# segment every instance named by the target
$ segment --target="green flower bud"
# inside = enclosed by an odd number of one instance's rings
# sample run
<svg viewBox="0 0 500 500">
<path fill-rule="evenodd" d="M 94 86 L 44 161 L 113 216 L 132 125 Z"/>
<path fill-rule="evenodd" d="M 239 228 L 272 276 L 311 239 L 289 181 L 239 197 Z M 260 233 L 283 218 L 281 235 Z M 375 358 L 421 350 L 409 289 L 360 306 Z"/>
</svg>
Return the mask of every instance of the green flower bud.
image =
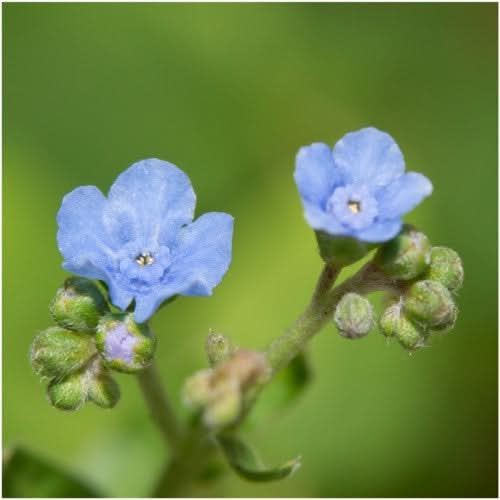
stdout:
<svg viewBox="0 0 500 500">
<path fill-rule="evenodd" d="M 48 329 L 36 336 L 32 344 L 30 354 L 31 362 L 34 372 L 39 376 L 46 379 L 61 378 L 68 374 L 81 368 L 95 353 L 95 348 L 92 338 L 89 334 L 70 331 L 57 327 L 53 327 Z"/>
<path fill-rule="evenodd" d="M 146 323 L 139 324 L 134 321 L 133 317 L 133 313 L 128 314 L 120 313 L 118 314 L 110 314 L 103 316 L 99 322 L 95 339 L 97 349 L 105 362 L 106 366 L 121 372 L 132 373 L 142 370 L 151 363 L 155 351 L 156 341 L 151 331 Z"/>
<path fill-rule="evenodd" d="M 70 374 L 60 380 L 55 378 L 48 386 L 47 393 L 49 400 L 54 407 L 62 410 L 73 411 L 79 409 L 87 401 L 87 374 L 85 370 L 81 370 Z"/>
<path fill-rule="evenodd" d="M 464 274 L 462 262 L 458 254 L 452 249 L 445 247 L 433 247 L 431 251 L 431 262 L 430 267 L 426 275 L 427 279 L 440 282 L 450 291 L 456 291 L 462 287 Z"/>
<path fill-rule="evenodd" d="M 73 330 L 89 332 L 95 330 L 100 317 L 109 310 L 108 306 L 104 297 L 97 285 L 93 282 L 84 278 L 74 277 L 70 277 L 65 281 L 64 286 L 58 290 L 54 299 L 50 306 L 50 311 L 56 323 L 61 327 Z"/>
<path fill-rule="evenodd" d="M 192 408 L 198 409 L 208 404 L 213 398 L 212 377 L 213 371 L 209 369 L 205 370 L 202 370 L 189 377 L 184 385 L 183 392 L 183 400 L 186 405 Z"/>
<path fill-rule="evenodd" d="M 458 309 L 455 304 L 452 309 L 452 312 L 450 316 L 448 321 L 441 324 L 432 328 L 432 331 L 442 333 L 446 333 L 452 330 L 455 326 L 458 315 Z"/>
<path fill-rule="evenodd" d="M 424 280 L 414 283 L 409 289 L 404 300 L 404 308 L 409 317 L 422 325 L 434 328 L 450 324 L 455 313 L 455 305 L 452 296 L 446 287 L 437 281 Z"/>
<path fill-rule="evenodd" d="M 120 390 L 118 384 L 111 376 L 108 371 L 102 368 L 89 380 L 88 395 L 88 399 L 89 399 L 99 406 L 106 409 L 113 408 L 118 402 L 120 398 Z"/>
<path fill-rule="evenodd" d="M 213 366 L 220 362 L 227 360 L 232 354 L 234 350 L 231 340 L 227 337 L 221 334 L 210 332 L 206 340 L 206 350 L 210 364 Z"/>
<path fill-rule="evenodd" d="M 346 237 L 334 236 L 322 231 L 315 231 L 316 236 L 321 257 L 326 263 L 331 263 L 342 267 L 353 263 L 364 257 L 373 246 L 352 238 Z"/>
<path fill-rule="evenodd" d="M 385 310 L 379 321 L 380 331 L 387 337 L 395 337 L 405 349 L 412 351 L 425 345 L 426 334 L 424 330 L 410 321 L 403 312 L 401 304 L 397 303 L 392 305 Z"/>
<path fill-rule="evenodd" d="M 371 303 L 365 298 L 355 293 L 347 293 L 342 298 L 337 305 L 334 316 L 334 321 L 340 334 L 346 338 L 355 339 L 360 338 L 368 334 L 373 326 L 373 309 Z"/>
<path fill-rule="evenodd" d="M 402 305 L 398 302 L 387 307 L 382 315 L 379 320 L 379 327 L 382 334 L 387 337 L 391 337 L 395 336 L 400 327 L 400 323 L 402 314 Z"/>
<path fill-rule="evenodd" d="M 203 415 L 203 419 L 206 425 L 211 428 L 215 428 L 219 429 L 227 426 L 235 422 L 241 414 L 242 408 L 242 394 L 237 384 L 231 383 L 227 383 L 217 389 L 217 394 L 213 401 L 207 406 Z"/>
<path fill-rule="evenodd" d="M 405 225 L 402 231 L 398 236 L 381 246 L 377 252 L 375 258 L 376 263 L 387 275 L 396 279 L 407 280 L 413 279 L 423 273 L 428 267 L 431 261 L 431 245 L 426 235 L 409 225 Z"/>
</svg>

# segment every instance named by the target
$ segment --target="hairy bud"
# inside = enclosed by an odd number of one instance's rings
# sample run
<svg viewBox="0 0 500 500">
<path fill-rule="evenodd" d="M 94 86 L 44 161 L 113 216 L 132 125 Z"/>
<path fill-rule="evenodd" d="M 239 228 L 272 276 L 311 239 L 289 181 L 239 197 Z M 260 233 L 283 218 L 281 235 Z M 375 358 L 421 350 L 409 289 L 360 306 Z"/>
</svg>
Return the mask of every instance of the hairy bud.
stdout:
<svg viewBox="0 0 500 500">
<path fill-rule="evenodd" d="M 107 370 L 102 368 L 96 372 L 89 381 L 88 392 L 88 399 L 95 403 L 99 407 L 107 409 L 113 408 L 118 402 L 120 398 L 120 390 L 118 384 L 112 377 Z"/>
<path fill-rule="evenodd" d="M 47 395 L 52 405 L 60 410 L 73 411 L 77 410 L 84 405 L 88 400 L 103 408 L 111 408 L 115 406 L 120 397 L 119 386 L 102 364 L 101 360 L 97 355 L 79 370 L 69 374 L 62 378 L 57 378 L 52 380 L 47 389 Z"/>
<path fill-rule="evenodd" d="M 106 300 L 97 285 L 90 280 L 78 277 L 70 277 L 65 281 L 64 286 L 58 290 L 55 297 L 50 306 L 50 311 L 56 323 L 63 328 L 84 332 L 94 331 L 97 326 L 100 317 L 109 310 Z"/>
<path fill-rule="evenodd" d="M 230 339 L 223 335 L 211 331 L 207 337 L 205 346 L 209 361 L 212 367 L 216 364 L 226 360 L 231 356 L 234 351 L 234 348 Z"/>
<path fill-rule="evenodd" d="M 72 373 L 61 379 L 55 379 L 48 385 L 47 393 L 49 400 L 54 407 L 62 410 L 73 411 L 79 409 L 87 400 L 86 370 L 81 370 L 76 372 Z"/>
<path fill-rule="evenodd" d="M 382 334 L 388 337 L 395 337 L 402 346 L 406 349 L 412 351 L 424 346 L 425 344 L 426 333 L 421 327 L 415 324 L 406 317 L 403 311 L 401 303 L 396 303 L 386 309 L 379 320 L 379 324 Z"/>
<path fill-rule="evenodd" d="M 442 284 L 449 290 L 453 292 L 456 291 L 462 287 L 464 274 L 462 262 L 458 254 L 452 249 L 445 247 L 433 247 L 431 253 L 431 262 L 430 267 L 426 275 L 427 279 L 440 282 Z"/>
<path fill-rule="evenodd" d="M 205 370 L 202 370 L 196 373 L 187 379 L 184 385 L 183 392 L 183 399 L 185 404 L 191 408 L 198 409 L 208 404 L 213 398 L 212 377 L 213 371 L 209 369 Z"/>
<path fill-rule="evenodd" d="M 360 338 L 368 334 L 373 326 L 373 309 L 371 303 L 365 298 L 355 293 L 346 293 L 339 302 L 336 308 L 334 316 L 334 321 L 340 334 L 346 338 L 355 339 Z"/>
<path fill-rule="evenodd" d="M 207 407 L 203 415 L 203 419 L 206 425 L 211 428 L 222 428 L 227 426 L 236 421 L 241 413 L 243 400 L 240 388 L 234 383 L 227 383 L 218 387 L 212 402 Z"/>
<path fill-rule="evenodd" d="M 379 267 L 389 276 L 396 279 L 409 280 L 414 278 L 424 273 L 430 264 L 431 260 L 431 245 L 426 235 L 409 225 L 405 225 L 402 231 L 398 236 L 381 246 L 377 252 L 375 260 Z"/>
<path fill-rule="evenodd" d="M 34 371 L 39 377 L 47 379 L 60 378 L 81 368 L 96 351 L 91 335 L 84 333 L 70 331 L 57 327 L 51 327 L 36 336 L 32 344 L 30 355 L 32 367 Z"/>
<path fill-rule="evenodd" d="M 456 307 L 450 293 L 446 287 L 437 281 L 427 280 L 423 280 L 413 284 L 407 292 L 404 301 L 404 308 L 407 315 L 413 320 L 425 326 L 436 328 L 445 325 L 449 325 L 456 313 Z"/>
<path fill-rule="evenodd" d="M 240 349 L 235 352 L 229 360 L 217 366 L 214 370 L 214 379 L 223 381 L 230 380 L 235 380 L 244 390 L 253 385 L 266 381 L 270 374 L 270 371 L 265 356 L 261 353 L 253 351 Z"/>
<path fill-rule="evenodd" d="M 236 350 L 227 361 L 220 361 L 214 368 L 197 372 L 187 380 L 184 386 L 183 395 L 184 402 L 191 408 L 202 411 L 203 420 L 208 427 L 219 429 L 226 427 L 237 420 L 242 411 L 245 397 L 253 387 L 266 380 L 270 375 L 270 369 L 263 353 L 245 350 Z"/>
<path fill-rule="evenodd" d="M 132 373 L 142 370 L 151 363 L 155 351 L 156 341 L 151 331 L 146 323 L 139 324 L 134 321 L 133 314 L 109 314 L 102 317 L 98 324 L 96 338 L 96 346 L 106 365 L 111 368 L 121 372 Z"/>
</svg>

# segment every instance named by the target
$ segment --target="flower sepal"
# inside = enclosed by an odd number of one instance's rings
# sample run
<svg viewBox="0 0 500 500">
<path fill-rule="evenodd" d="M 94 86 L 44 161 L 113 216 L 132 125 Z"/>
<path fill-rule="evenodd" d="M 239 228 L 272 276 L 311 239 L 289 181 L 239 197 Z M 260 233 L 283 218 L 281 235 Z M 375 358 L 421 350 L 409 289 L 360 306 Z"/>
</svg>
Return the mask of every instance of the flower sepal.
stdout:
<svg viewBox="0 0 500 500">
<path fill-rule="evenodd" d="M 315 233 L 321 258 L 325 263 L 332 264 L 338 267 L 343 267 L 351 264 L 363 258 L 373 247 L 373 245 L 360 241 L 355 238 L 331 235 L 323 231 L 317 230 Z"/>
</svg>

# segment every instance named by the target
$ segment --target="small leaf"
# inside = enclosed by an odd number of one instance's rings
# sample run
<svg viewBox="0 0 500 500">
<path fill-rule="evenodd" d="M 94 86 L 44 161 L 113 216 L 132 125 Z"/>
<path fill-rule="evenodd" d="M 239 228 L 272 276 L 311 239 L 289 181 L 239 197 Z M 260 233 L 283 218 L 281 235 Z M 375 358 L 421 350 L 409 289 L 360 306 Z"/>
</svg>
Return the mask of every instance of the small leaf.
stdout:
<svg viewBox="0 0 500 500">
<path fill-rule="evenodd" d="M 296 357 L 292 359 L 286 370 L 289 392 L 289 398 L 291 400 L 298 396 L 305 388 L 311 380 L 312 376 L 312 371 L 309 360 L 305 352 L 301 351 Z"/>
<path fill-rule="evenodd" d="M 25 450 L 20 448 L 16 448 L 4 451 L 3 466 L 3 497 L 12 498 L 31 498 L 35 497 L 42 498 L 58 498 L 65 497 L 76 498 L 103 497 L 99 493 L 79 480 L 60 470 Z"/>
<path fill-rule="evenodd" d="M 301 465 L 301 457 L 290 460 L 280 466 L 272 468 L 267 468 L 262 465 L 253 450 L 235 435 L 219 435 L 217 440 L 222 449 L 232 468 L 243 478 L 251 481 L 262 482 L 278 480 L 291 476 Z"/>
</svg>

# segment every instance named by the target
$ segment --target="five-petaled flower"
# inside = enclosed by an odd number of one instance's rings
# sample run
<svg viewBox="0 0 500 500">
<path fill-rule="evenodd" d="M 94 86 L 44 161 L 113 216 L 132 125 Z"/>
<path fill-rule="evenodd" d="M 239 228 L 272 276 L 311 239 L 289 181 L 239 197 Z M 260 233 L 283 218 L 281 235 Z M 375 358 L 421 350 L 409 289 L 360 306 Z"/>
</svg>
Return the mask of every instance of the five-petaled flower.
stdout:
<svg viewBox="0 0 500 500">
<path fill-rule="evenodd" d="M 326 144 L 316 143 L 300 149 L 296 161 L 295 179 L 304 206 L 306 220 L 313 229 L 323 231 L 331 235 L 350 237 L 363 241 L 376 243 L 387 241 L 398 234 L 402 226 L 401 217 L 411 210 L 432 192 L 432 184 L 425 176 L 414 172 L 405 173 L 405 165 L 403 156 L 398 146 L 391 136 L 372 127 L 349 133 L 337 142 L 332 150 Z"/>
<path fill-rule="evenodd" d="M 196 197 L 187 175 L 174 165 L 156 158 L 136 162 L 119 176 L 110 189 L 107 199 L 96 186 L 79 187 L 65 196 L 57 216 L 59 228 L 57 236 L 59 249 L 64 258 L 63 267 L 70 272 L 92 279 L 102 280 L 108 285 L 111 302 L 124 311 L 135 300 L 134 318 L 140 323 L 146 321 L 166 299 L 175 295 L 202 296 L 210 295 L 227 270 L 231 260 L 233 224 L 233 216 L 216 212 L 206 213 L 193 222 Z"/>
</svg>

